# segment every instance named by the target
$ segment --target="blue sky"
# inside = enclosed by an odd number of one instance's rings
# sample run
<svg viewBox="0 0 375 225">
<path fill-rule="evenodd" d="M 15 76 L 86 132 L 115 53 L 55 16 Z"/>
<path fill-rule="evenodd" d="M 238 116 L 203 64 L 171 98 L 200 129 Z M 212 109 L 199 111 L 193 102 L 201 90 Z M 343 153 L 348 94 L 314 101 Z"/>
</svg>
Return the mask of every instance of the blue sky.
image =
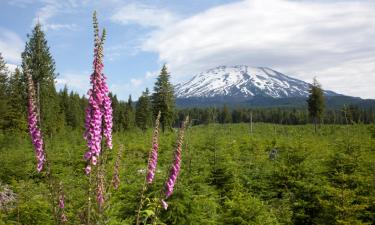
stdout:
<svg viewBox="0 0 375 225">
<path fill-rule="evenodd" d="M 264 66 L 272 68 L 293 77 L 310 82 L 315 75 L 325 88 L 341 93 L 366 98 L 375 98 L 375 91 L 373 87 L 375 80 L 375 2 L 368 0 L 251 0 L 239 1 L 217 0 L 164 1 L 80 0 L 0 0 L 0 51 L 12 69 L 20 63 L 20 54 L 23 50 L 27 38 L 26 34 L 31 32 L 33 25 L 38 21 L 43 25 L 51 52 L 56 62 L 56 68 L 58 73 L 57 86 L 62 87 L 65 83 L 70 88 L 84 94 L 88 89 L 91 70 L 93 43 L 91 19 L 93 10 L 97 10 L 100 26 L 107 29 L 107 39 L 105 45 L 105 70 L 111 91 L 125 101 L 130 93 L 136 99 L 146 87 L 152 89 L 155 78 L 164 62 L 167 63 L 174 83 L 184 81 L 198 73 L 219 65 L 229 65 L 244 64 L 251 66 Z"/>
</svg>

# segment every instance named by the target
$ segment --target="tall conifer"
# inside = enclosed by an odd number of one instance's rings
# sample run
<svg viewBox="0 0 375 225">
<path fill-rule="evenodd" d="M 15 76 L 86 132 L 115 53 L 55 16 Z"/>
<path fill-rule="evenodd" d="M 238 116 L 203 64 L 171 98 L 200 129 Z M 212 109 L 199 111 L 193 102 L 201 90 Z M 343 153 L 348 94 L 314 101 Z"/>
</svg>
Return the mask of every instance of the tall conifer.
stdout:
<svg viewBox="0 0 375 225">
<path fill-rule="evenodd" d="M 310 85 L 310 88 L 309 93 L 310 93 L 309 97 L 307 101 L 309 114 L 310 116 L 313 120 L 315 132 L 317 131 L 317 123 L 321 121 L 323 115 L 324 107 L 324 98 L 323 91 L 321 87 L 321 86 L 316 79 L 315 77 L 313 81 L 313 84 Z"/>
<path fill-rule="evenodd" d="M 22 55 L 22 66 L 24 71 L 26 67 L 30 72 L 35 85 L 37 94 L 36 99 L 37 104 L 40 106 L 41 126 L 46 133 L 52 133 L 57 131 L 62 123 L 63 119 L 62 115 L 59 112 L 59 105 L 57 93 L 55 87 L 55 80 L 56 76 L 55 69 L 55 63 L 50 52 L 45 35 L 39 22 L 34 28 L 31 35 L 27 35 L 29 39 L 26 43 L 25 49 Z"/>
<path fill-rule="evenodd" d="M 153 112 L 155 118 L 159 111 L 161 112 L 161 116 L 160 121 L 162 127 L 163 133 L 167 129 L 171 129 L 173 121 L 174 115 L 175 102 L 174 95 L 174 89 L 170 81 L 170 74 L 168 73 L 166 65 L 163 65 L 159 77 L 158 77 L 154 87 L 154 92 L 152 96 Z"/>
<path fill-rule="evenodd" d="M 136 125 L 143 130 L 146 130 L 150 125 L 151 127 L 152 119 L 151 105 L 148 87 L 145 92 L 143 92 L 142 96 L 140 96 L 136 105 L 136 110 L 135 115 Z"/>
</svg>

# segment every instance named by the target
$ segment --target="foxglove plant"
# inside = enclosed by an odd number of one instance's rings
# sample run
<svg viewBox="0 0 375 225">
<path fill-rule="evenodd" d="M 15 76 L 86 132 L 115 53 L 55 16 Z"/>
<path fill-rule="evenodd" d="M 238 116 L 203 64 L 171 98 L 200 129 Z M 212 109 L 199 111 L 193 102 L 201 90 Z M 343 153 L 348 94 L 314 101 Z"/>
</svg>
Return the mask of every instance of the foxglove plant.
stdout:
<svg viewBox="0 0 375 225">
<path fill-rule="evenodd" d="M 105 192 L 104 179 L 104 174 L 102 169 L 101 168 L 98 172 L 97 187 L 96 192 L 96 196 L 98 205 L 100 212 L 99 210 L 100 214 L 103 207 L 105 200 L 104 196 Z"/>
<path fill-rule="evenodd" d="M 36 155 L 37 163 L 37 171 L 40 172 L 42 171 L 45 163 L 46 158 L 45 155 L 43 139 L 41 131 L 38 124 L 38 112 L 35 100 L 36 94 L 33 80 L 31 75 L 27 69 L 25 71 L 27 81 L 28 91 L 28 125 L 29 131 L 32 141 Z"/>
<path fill-rule="evenodd" d="M 61 223 L 65 223 L 68 222 L 68 221 L 67 217 L 64 211 L 65 207 L 65 197 L 63 191 L 62 183 L 60 183 L 59 195 L 58 204 L 59 202 L 58 206 L 60 210 L 60 218 L 59 218 Z"/>
<path fill-rule="evenodd" d="M 156 166 L 157 166 L 158 154 L 158 143 L 159 127 L 161 112 L 159 111 L 156 119 L 155 124 L 153 135 L 152 144 L 152 149 L 150 153 L 148 164 L 148 168 L 147 175 L 146 179 L 148 184 L 150 184 L 153 182 L 155 174 Z"/>
<path fill-rule="evenodd" d="M 112 112 L 111 101 L 108 95 L 109 91 L 106 82 L 106 78 L 103 72 L 103 45 L 105 38 L 105 29 L 100 37 L 99 33 L 98 22 L 97 23 L 96 12 L 94 12 L 93 20 L 94 30 L 94 38 L 95 46 L 94 51 L 93 72 L 90 78 L 91 88 L 88 92 L 89 98 L 89 104 L 86 110 L 85 129 L 84 137 L 87 142 L 88 151 L 85 153 L 84 157 L 88 162 L 85 171 L 88 175 L 91 171 L 92 165 L 96 165 L 98 161 L 98 158 L 102 150 L 101 144 L 104 135 L 106 146 L 110 149 L 112 149 Z"/>
<path fill-rule="evenodd" d="M 119 186 L 120 182 L 119 173 L 121 158 L 123 149 L 123 145 L 121 145 L 118 153 L 114 168 L 113 178 L 112 179 L 112 184 L 115 190 L 117 190 Z"/>
<path fill-rule="evenodd" d="M 166 182 L 165 185 L 165 196 L 166 198 L 170 197 L 173 192 L 174 188 L 178 175 L 180 171 L 181 161 L 182 152 L 182 148 L 185 130 L 189 120 L 189 117 L 187 116 L 182 124 L 179 134 L 177 144 L 174 155 L 174 160 L 173 164 L 170 169 L 169 177 Z M 167 204 L 164 200 L 162 200 L 162 204 L 165 209 L 166 209 L 168 205 Z"/>
<path fill-rule="evenodd" d="M 137 213 L 136 225 L 139 225 L 140 223 L 141 210 L 143 206 L 144 202 L 144 194 L 146 191 L 148 187 L 153 181 L 155 175 L 156 165 L 157 167 L 158 152 L 159 144 L 158 146 L 159 128 L 160 122 L 161 112 L 159 111 L 156 119 L 154 128 L 152 142 L 152 146 L 149 157 L 148 162 L 148 168 L 147 172 L 143 186 L 140 200 Z"/>
</svg>

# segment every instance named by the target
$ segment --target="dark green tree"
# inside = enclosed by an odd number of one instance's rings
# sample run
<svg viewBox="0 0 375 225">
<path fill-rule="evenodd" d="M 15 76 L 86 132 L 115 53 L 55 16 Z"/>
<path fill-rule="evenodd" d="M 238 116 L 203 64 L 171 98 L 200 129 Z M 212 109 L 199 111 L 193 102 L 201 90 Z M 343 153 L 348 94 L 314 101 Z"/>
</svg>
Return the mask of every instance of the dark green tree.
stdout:
<svg viewBox="0 0 375 225">
<path fill-rule="evenodd" d="M 315 133 L 317 130 L 317 123 L 321 121 L 324 110 L 325 105 L 324 102 L 324 95 L 321 86 L 316 79 L 315 77 L 312 84 L 310 85 L 309 96 L 307 101 L 309 114 L 310 118 L 312 118 L 314 125 Z"/>
<path fill-rule="evenodd" d="M 16 68 L 15 72 L 11 76 L 9 80 L 8 99 L 9 99 L 8 104 L 8 109 L 5 115 L 6 124 L 6 128 L 17 132 L 18 131 L 24 132 L 27 128 L 26 121 L 26 97 L 25 88 L 24 84 L 22 80 L 22 74 L 19 68 Z"/>
<path fill-rule="evenodd" d="M 220 116 L 220 122 L 223 123 L 231 123 L 232 121 L 232 116 L 228 107 L 225 103 L 224 105 Z"/>
<path fill-rule="evenodd" d="M 55 80 L 56 76 L 55 69 L 55 63 L 50 52 L 44 32 L 42 31 L 41 24 L 38 23 L 34 28 L 31 35 L 27 35 L 29 39 L 26 43 L 25 49 L 22 55 L 22 66 L 23 70 L 28 69 L 33 79 L 37 93 L 37 102 L 40 107 L 41 124 L 43 131 L 49 134 L 54 133 L 60 128 L 63 123 L 63 117 L 60 113 L 58 97 L 55 87 Z"/>
<path fill-rule="evenodd" d="M 0 128 L 3 128 L 5 125 L 6 121 L 4 117 L 7 111 L 7 100 L 8 78 L 8 69 L 7 69 L 5 61 L 0 52 Z"/>
<path fill-rule="evenodd" d="M 126 130 L 133 128 L 135 123 L 133 105 L 132 99 L 130 94 L 128 100 L 128 101 L 125 105 L 125 118 L 124 116 L 125 122 L 125 129 L 128 129 Z"/>
<path fill-rule="evenodd" d="M 161 116 L 160 121 L 163 132 L 167 130 L 171 129 L 173 121 L 174 115 L 175 102 L 174 95 L 174 89 L 170 81 L 170 74 L 168 73 L 166 65 L 163 65 L 159 77 L 158 77 L 154 87 L 154 92 L 152 96 L 153 112 L 155 118 L 159 111 L 161 112 Z"/>
<path fill-rule="evenodd" d="M 148 88 L 146 88 L 145 92 L 143 92 L 141 96 L 140 96 L 136 105 L 136 109 L 135 116 L 136 125 L 143 130 L 146 130 L 152 123 L 152 115 L 150 98 L 149 93 L 150 95 Z"/>
</svg>

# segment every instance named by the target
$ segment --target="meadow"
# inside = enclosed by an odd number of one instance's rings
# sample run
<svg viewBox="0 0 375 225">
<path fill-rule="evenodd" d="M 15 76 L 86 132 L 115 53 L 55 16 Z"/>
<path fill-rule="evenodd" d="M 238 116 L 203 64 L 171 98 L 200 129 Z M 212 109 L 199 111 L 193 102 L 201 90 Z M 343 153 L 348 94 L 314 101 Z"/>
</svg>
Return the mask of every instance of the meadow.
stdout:
<svg viewBox="0 0 375 225">
<path fill-rule="evenodd" d="M 215 124 L 191 126 L 187 129 L 183 146 L 181 170 L 173 194 L 168 200 L 168 210 L 161 210 L 157 220 L 157 224 L 375 224 L 375 130 L 373 125 L 321 125 L 317 134 L 311 125 L 281 125 L 262 123 L 254 123 L 252 134 L 248 123 L 239 124 Z M 43 179 L 45 175 L 35 170 L 35 156 L 29 135 L 3 131 L 0 135 L 0 168 L 1 192 L 11 196 L 10 200 L 0 206 L 0 224 L 54 224 L 48 199 L 49 191 Z M 120 185 L 117 191 L 106 197 L 107 201 L 103 220 L 105 224 L 134 224 L 152 142 L 152 130 L 133 129 L 128 131 L 113 133 L 113 150 L 109 150 L 106 172 L 112 174 L 116 156 L 122 144 L 124 149 L 120 171 Z M 86 143 L 82 136 L 83 131 L 75 129 L 62 131 L 53 136 L 45 137 L 45 147 L 53 175 L 64 184 L 65 210 L 69 224 L 83 224 L 82 219 L 87 203 L 88 177 L 83 173 L 86 163 L 82 156 L 86 150 Z M 172 158 L 177 136 L 177 129 L 160 133 L 159 144 L 159 160 L 154 182 L 146 192 L 145 207 L 152 207 L 153 199 L 158 197 L 166 179 Z M 146 219 L 152 211 L 144 210 L 143 215 Z"/>
</svg>

